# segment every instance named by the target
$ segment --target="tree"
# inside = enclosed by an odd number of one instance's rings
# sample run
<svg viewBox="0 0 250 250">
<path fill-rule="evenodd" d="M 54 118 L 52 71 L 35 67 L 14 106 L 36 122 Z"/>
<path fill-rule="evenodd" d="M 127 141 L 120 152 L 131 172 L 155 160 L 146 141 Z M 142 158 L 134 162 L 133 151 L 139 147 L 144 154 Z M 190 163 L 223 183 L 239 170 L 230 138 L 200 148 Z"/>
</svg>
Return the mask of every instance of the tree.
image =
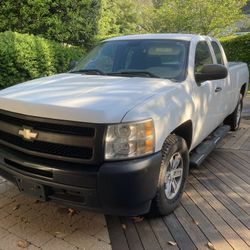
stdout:
<svg viewBox="0 0 250 250">
<path fill-rule="evenodd" d="M 98 21 L 98 35 L 101 36 L 105 36 L 118 33 L 119 28 L 117 24 L 116 25 L 117 11 L 117 7 L 116 1 L 102 0 L 101 4 L 99 20 Z"/>
<path fill-rule="evenodd" d="M 158 8 L 162 6 L 164 2 L 164 0 L 153 0 L 153 5 L 157 8 Z"/>
<path fill-rule="evenodd" d="M 65 43 L 88 46 L 91 45 L 93 39 L 97 32 L 97 23 L 99 15 L 100 1 L 96 0 L 18 0 L 14 1 L 10 0 L 0 1 L 0 32 L 8 30 L 24 33 L 29 33 L 42 36 L 46 38 Z"/>
<path fill-rule="evenodd" d="M 197 33 L 201 34 L 217 36 L 218 35 L 229 26 L 233 27 L 237 21 L 243 17 L 242 8 L 246 3 L 246 0 L 216 0 L 218 1 L 210 0 L 164 0 L 162 1 L 154 1 L 157 7 L 155 11 L 151 27 L 156 30 L 146 30 L 153 32 L 176 32 Z"/>
<path fill-rule="evenodd" d="M 140 13 L 138 10 L 138 2 L 131 0 L 101 0 L 101 9 L 100 18 L 98 24 L 98 34 L 101 36 L 106 36 L 114 34 L 129 34 L 139 32 L 140 28 Z"/>
</svg>

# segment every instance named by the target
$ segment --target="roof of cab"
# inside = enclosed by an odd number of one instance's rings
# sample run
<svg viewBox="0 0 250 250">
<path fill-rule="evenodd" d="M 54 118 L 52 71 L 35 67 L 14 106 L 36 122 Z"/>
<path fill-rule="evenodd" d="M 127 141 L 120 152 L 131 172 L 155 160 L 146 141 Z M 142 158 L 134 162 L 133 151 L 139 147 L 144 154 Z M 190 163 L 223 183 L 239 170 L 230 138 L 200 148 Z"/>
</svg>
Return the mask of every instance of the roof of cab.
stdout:
<svg viewBox="0 0 250 250">
<path fill-rule="evenodd" d="M 170 34 L 142 34 L 134 35 L 120 36 L 107 39 L 104 41 L 111 41 L 128 40 L 132 40 L 149 39 L 166 39 L 181 40 L 190 41 L 194 38 L 197 37 L 201 37 L 200 35 L 190 34 L 171 33 L 173 34 L 168 33 Z"/>
</svg>

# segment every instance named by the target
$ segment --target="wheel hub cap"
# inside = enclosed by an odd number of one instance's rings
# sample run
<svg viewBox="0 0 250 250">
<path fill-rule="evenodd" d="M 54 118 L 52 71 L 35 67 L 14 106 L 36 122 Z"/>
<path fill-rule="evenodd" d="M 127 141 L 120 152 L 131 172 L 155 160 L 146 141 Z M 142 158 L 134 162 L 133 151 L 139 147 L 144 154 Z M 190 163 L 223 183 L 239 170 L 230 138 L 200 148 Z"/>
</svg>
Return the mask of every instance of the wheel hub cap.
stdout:
<svg viewBox="0 0 250 250">
<path fill-rule="evenodd" d="M 165 194 L 168 199 L 172 199 L 175 198 L 175 197 L 179 191 L 181 186 L 183 175 L 183 160 L 181 155 L 178 151 L 177 153 L 173 154 L 168 164 L 165 179 Z"/>
</svg>

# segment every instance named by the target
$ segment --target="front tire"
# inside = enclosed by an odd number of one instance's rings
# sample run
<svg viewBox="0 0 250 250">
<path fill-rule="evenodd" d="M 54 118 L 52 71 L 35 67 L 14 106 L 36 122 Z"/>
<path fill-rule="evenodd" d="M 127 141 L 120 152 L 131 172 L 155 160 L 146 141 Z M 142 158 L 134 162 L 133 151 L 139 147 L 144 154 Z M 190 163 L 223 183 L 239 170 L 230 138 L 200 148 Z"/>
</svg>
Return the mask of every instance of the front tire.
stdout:
<svg viewBox="0 0 250 250">
<path fill-rule="evenodd" d="M 162 159 L 159 178 L 156 196 L 155 197 L 152 202 L 150 214 L 154 216 L 165 215 L 169 214 L 177 207 L 180 202 L 185 186 L 189 170 L 189 158 L 188 149 L 186 143 L 184 139 L 172 133 L 165 141 L 162 150 Z"/>
</svg>

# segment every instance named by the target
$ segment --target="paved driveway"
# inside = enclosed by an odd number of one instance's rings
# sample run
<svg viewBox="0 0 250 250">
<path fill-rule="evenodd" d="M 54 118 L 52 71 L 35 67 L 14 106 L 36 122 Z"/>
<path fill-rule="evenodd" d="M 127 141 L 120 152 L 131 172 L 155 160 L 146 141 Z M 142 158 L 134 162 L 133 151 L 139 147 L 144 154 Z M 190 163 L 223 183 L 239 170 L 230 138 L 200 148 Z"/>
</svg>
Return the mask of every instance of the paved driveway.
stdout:
<svg viewBox="0 0 250 250">
<path fill-rule="evenodd" d="M 109 236 L 104 215 L 88 212 L 78 212 L 68 208 L 63 207 L 53 203 L 47 203 L 39 202 L 28 196 L 20 193 L 15 186 L 0 177 L 0 250 L 19 250 L 23 249 L 36 250 L 40 249 L 47 250 L 75 250 L 79 249 L 86 250 L 111 249 Z"/>
</svg>

